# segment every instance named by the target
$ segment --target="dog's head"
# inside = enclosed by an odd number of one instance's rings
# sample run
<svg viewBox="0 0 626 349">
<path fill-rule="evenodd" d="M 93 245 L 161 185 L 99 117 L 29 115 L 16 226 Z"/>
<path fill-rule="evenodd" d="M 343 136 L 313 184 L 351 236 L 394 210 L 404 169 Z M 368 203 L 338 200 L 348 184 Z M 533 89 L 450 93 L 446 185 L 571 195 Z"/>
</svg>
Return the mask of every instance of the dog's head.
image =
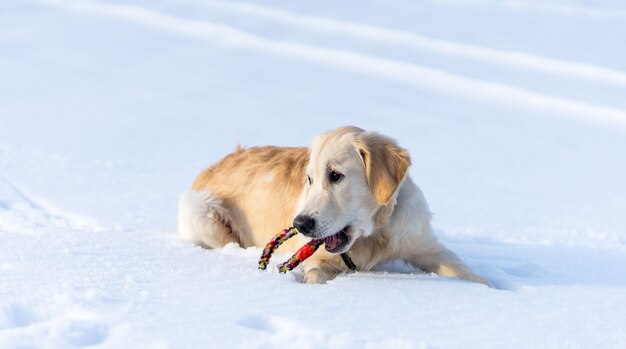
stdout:
<svg viewBox="0 0 626 349">
<path fill-rule="evenodd" d="M 315 239 L 324 239 L 326 249 L 332 253 L 341 253 L 347 251 L 358 238 L 372 233 L 382 213 L 390 214 L 398 188 L 406 176 L 410 161 L 408 153 L 397 145 L 395 141 L 387 137 L 354 127 L 342 127 L 315 138 L 310 148 L 310 159 L 306 170 L 305 187 L 298 208 L 298 213 L 294 220 L 294 225 L 302 234 Z"/>
</svg>

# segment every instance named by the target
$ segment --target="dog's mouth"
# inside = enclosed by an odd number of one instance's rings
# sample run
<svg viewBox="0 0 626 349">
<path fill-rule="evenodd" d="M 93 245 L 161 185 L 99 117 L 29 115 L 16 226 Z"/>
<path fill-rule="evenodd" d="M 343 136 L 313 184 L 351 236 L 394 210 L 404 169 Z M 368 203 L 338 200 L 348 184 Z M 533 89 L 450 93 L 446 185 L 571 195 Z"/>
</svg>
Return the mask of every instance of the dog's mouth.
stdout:
<svg viewBox="0 0 626 349">
<path fill-rule="evenodd" d="M 323 239 L 325 246 L 326 250 L 331 253 L 338 253 L 342 251 L 350 242 L 350 238 L 348 234 L 350 226 L 345 226 L 342 230 L 335 234 L 327 237 Z"/>
</svg>

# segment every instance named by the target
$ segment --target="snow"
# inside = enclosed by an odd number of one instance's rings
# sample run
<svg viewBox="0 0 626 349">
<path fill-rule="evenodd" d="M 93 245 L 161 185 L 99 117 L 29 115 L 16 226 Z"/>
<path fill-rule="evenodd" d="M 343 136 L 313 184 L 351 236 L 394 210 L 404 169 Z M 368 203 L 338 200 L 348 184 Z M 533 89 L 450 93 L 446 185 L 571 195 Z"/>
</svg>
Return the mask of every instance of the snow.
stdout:
<svg viewBox="0 0 626 349">
<path fill-rule="evenodd" d="M 0 9 L 0 348 L 284 348 L 476 348 L 626 348 L 626 127 L 626 21 L 626 7 L 621 1 L 517 0 L 354 1 L 244 2 L 178 0 L 122 1 L 2 0 Z M 498 289 L 422 273 L 397 262 L 380 266 L 376 272 L 343 275 L 325 285 L 301 285 L 302 274 L 255 270 L 261 249 L 232 246 L 208 251 L 193 245 L 176 235 L 176 201 L 200 170 L 233 150 L 236 145 L 305 145 L 319 132 L 350 123 L 395 137 L 413 156 L 412 176 L 424 192 L 435 215 L 434 224 L 441 239 Z M 274 265 L 288 256 L 277 255 Z"/>
</svg>

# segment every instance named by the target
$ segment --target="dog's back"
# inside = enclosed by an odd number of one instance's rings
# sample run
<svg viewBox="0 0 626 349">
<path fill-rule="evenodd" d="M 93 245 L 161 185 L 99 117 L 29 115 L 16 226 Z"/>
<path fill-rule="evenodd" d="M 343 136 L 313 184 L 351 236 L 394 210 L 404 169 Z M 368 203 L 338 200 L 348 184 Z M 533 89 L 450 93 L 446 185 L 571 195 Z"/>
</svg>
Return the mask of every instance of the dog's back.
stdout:
<svg viewBox="0 0 626 349">
<path fill-rule="evenodd" d="M 193 183 L 192 190 L 182 195 L 179 205 L 179 233 L 207 247 L 220 247 L 231 241 L 236 242 L 245 247 L 252 246 L 263 247 L 268 240 L 280 230 L 291 225 L 295 212 L 296 203 L 306 179 L 304 172 L 309 157 L 307 147 L 279 147 L 267 146 L 244 149 L 238 149 L 213 166 L 201 172 Z"/>
</svg>

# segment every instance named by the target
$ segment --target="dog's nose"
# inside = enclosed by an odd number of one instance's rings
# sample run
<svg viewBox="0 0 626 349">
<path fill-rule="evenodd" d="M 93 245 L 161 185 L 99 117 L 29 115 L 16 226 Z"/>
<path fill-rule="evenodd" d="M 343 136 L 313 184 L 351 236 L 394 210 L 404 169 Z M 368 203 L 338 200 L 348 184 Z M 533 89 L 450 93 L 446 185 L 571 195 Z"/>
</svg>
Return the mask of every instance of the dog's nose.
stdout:
<svg viewBox="0 0 626 349">
<path fill-rule="evenodd" d="M 297 215 L 293 221 L 293 225 L 297 228 L 299 232 L 306 236 L 310 236 L 310 235 L 315 227 L 316 223 L 315 219 L 311 218 L 310 216 L 304 215 Z"/>
</svg>

